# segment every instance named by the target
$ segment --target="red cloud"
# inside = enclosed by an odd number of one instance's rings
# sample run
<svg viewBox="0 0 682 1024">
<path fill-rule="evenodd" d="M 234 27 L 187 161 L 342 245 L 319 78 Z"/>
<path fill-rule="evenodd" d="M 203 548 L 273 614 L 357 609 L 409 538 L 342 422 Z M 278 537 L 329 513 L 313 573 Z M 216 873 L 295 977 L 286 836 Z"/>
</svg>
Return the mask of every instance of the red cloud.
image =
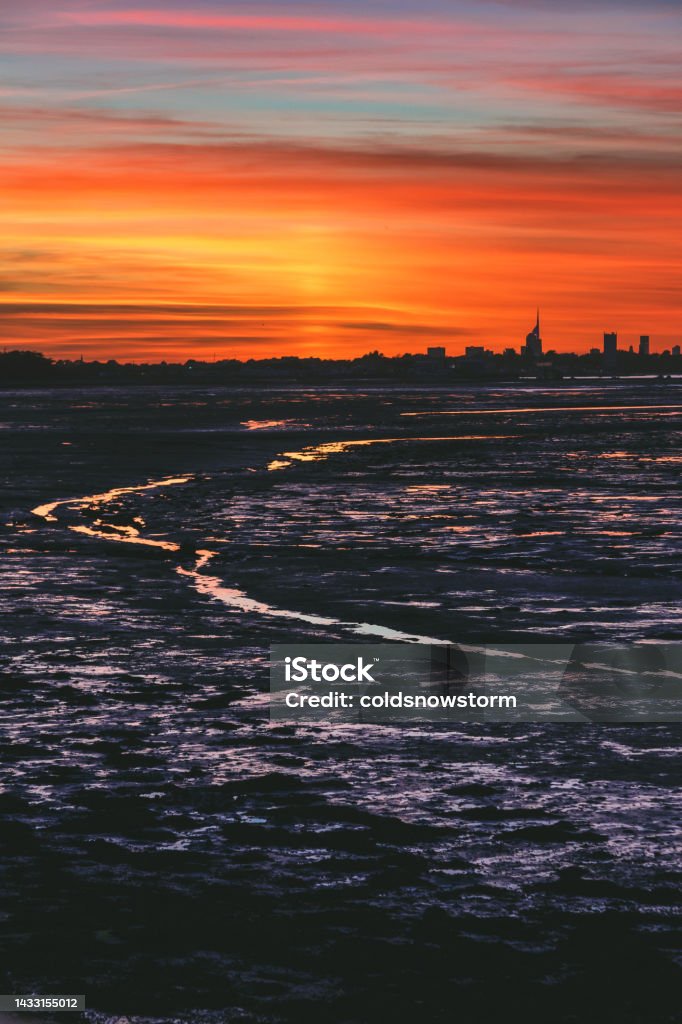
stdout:
<svg viewBox="0 0 682 1024">
<path fill-rule="evenodd" d="M 194 29 L 217 29 L 306 33 L 328 33 L 393 35 L 397 32 L 412 32 L 426 29 L 433 32 L 434 26 L 432 22 L 390 18 L 379 19 L 299 16 L 271 14 L 267 15 L 219 14 L 206 12 L 153 9 L 125 9 L 121 10 L 66 12 L 62 16 L 64 20 L 83 26 L 147 26 L 163 28 Z"/>
</svg>

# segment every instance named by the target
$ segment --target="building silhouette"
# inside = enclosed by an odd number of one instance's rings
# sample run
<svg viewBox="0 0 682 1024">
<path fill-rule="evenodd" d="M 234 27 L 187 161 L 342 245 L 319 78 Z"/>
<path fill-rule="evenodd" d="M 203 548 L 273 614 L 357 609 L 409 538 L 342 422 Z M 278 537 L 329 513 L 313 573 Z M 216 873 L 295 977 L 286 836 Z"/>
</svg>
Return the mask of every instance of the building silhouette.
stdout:
<svg viewBox="0 0 682 1024">
<path fill-rule="evenodd" d="M 522 349 L 523 353 L 531 358 L 536 359 L 542 357 L 542 340 L 540 334 L 540 317 L 538 308 L 537 315 L 536 324 L 532 331 L 526 337 L 526 342 Z"/>
<path fill-rule="evenodd" d="M 647 335 L 641 335 L 639 341 L 639 355 L 642 357 L 648 357 L 650 354 L 650 337 Z"/>
<path fill-rule="evenodd" d="M 603 350 L 604 366 L 611 368 L 615 367 L 617 356 L 617 332 L 605 332 L 603 338 Z"/>
</svg>

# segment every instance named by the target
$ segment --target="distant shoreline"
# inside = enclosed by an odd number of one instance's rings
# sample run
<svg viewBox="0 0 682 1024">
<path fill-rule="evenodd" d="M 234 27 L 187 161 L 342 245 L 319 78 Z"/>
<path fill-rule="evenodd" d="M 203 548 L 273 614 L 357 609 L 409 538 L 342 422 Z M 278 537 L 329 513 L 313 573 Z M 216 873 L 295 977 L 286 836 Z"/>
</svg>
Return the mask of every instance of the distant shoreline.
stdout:
<svg viewBox="0 0 682 1024">
<path fill-rule="evenodd" d="M 561 386 L 592 382 L 628 381 L 654 385 L 682 378 L 682 356 L 670 351 L 644 356 L 628 351 L 618 351 L 615 366 L 606 362 L 600 351 L 586 354 L 550 353 L 536 360 L 514 352 L 477 358 L 415 354 L 387 357 L 375 352 L 355 359 L 343 360 L 297 357 L 241 361 L 230 359 L 209 362 L 190 359 L 182 363 L 123 363 L 116 361 L 54 360 L 36 351 L 7 351 L 0 354 L 0 388 L 162 385 L 243 387 L 247 386 L 390 387 L 394 386 L 441 388 L 471 385 L 539 384 Z"/>
<path fill-rule="evenodd" d="M 617 376 L 568 377 L 555 380 L 525 377 L 511 378 L 461 378 L 444 383 L 395 378 L 340 378 L 335 381 L 306 378 L 273 378 L 261 377 L 229 381 L 204 377 L 193 380 L 173 378 L 169 379 L 146 379 L 142 377 L 118 380 L 90 378 L 0 380 L 0 393 L 25 390 L 67 390 L 77 388 L 119 390 L 129 388 L 152 388 L 178 387 L 191 390 L 212 387 L 228 389 L 253 388 L 264 385 L 271 391 L 284 391 L 296 388 L 314 388 L 321 390 L 369 388 L 379 390 L 398 388 L 406 390 L 450 391 L 454 388 L 511 387 L 515 385 L 535 386 L 554 389 L 559 392 L 572 387 L 632 385 L 666 387 L 682 381 L 682 373 L 663 377 Z"/>
</svg>

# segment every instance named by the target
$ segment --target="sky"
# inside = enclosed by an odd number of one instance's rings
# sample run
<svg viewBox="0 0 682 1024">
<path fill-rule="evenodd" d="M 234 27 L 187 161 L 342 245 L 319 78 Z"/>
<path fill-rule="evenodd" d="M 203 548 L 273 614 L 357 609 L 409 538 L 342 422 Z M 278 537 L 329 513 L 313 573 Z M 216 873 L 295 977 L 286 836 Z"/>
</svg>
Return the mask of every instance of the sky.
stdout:
<svg viewBox="0 0 682 1024">
<path fill-rule="evenodd" d="M 0 6 L 0 321 L 3 347 L 37 349 L 51 356 L 147 361 L 290 355 L 355 356 L 375 349 L 393 355 L 442 344 L 454 355 L 470 343 L 498 350 L 522 344 L 540 305 L 545 349 L 583 351 L 601 344 L 603 330 L 617 330 L 622 348 L 649 333 L 654 351 L 682 342 L 682 82 L 679 71 L 682 24 L 680 0 L 565 2 L 546 0 L 352 0 L 310 3 L 155 0 L 25 0 Z"/>
</svg>

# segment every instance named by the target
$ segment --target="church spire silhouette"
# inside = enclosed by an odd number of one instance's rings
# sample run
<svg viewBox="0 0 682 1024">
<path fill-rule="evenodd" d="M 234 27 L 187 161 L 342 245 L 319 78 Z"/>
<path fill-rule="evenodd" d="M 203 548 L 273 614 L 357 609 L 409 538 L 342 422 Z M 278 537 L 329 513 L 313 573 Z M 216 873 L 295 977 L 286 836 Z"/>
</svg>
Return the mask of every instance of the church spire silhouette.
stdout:
<svg viewBox="0 0 682 1024">
<path fill-rule="evenodd" d="M 526 343 L 522 350 L 527 355 L 533 358 L 539 358 L 542 354 L 542 342 L 540 334 L 540 311 L 538 306 L 536 312 L 536 323 L 532 331 L 526 337 Z"/>
</svg>

